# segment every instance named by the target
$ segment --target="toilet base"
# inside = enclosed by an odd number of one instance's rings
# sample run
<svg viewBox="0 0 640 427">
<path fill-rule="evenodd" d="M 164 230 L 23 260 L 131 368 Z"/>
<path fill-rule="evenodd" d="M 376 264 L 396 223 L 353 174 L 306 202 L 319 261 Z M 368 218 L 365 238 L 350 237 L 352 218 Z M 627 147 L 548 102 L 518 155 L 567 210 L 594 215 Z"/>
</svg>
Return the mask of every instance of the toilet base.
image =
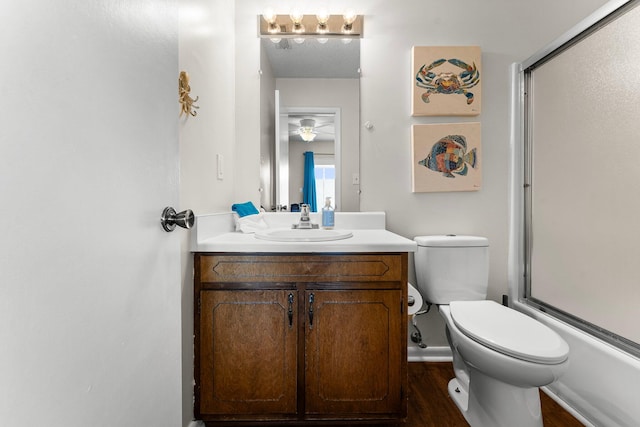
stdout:
<svg viewBox="0 0 640 427">
<path fill-rule="evenodd" d="M 468 402 L 468 394 L 466 390 L 462 387 L 457 378 L 451 379 L 448 384 L 448 391 L 450 396 L 460 411 L 463 415 L 467 412 Z"/>
<path fill-rule="evenodd" d="M 539 388 L 522 388 L 507 384 L 485 375 L 471 367 L 468 393 L 456 377 L 448 383 L 448 393 L 471 427 L 543 427 L 539 394 Z"/>
</svg>

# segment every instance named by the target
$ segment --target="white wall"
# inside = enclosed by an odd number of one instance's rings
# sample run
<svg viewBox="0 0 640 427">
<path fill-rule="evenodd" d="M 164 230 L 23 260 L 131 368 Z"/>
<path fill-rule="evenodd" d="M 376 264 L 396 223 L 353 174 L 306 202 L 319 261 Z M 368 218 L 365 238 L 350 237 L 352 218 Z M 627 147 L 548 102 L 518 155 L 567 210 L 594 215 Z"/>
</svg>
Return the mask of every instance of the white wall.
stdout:
<svg viewBox="0 0 640 427">
<path fill-rule="evenodd" d="M 0 122 L 0 216 L 4 219 L 0 244 L 0 426 L 38 425 L 56 427 L 116 426 L 121 427 L 158 426 L 175 427 L 181 424 L 179 235 L 164 233 L 158 221 L 163 208 L 178 201 L 178 126 L 177 115 L 178 39 L 177 0 L 141 0 L 133 2 L 70 0 L 3 0 L 0 4 Z"/>
<path fill-rule="evenodd" d="M 191 94 L 192 98 L 198 97 L 197 117 L 182 116 L 180 123 L 180 140 L 181 168 L 180 183 L 182 204 L 198 213 L 205 213 L 230 209 L 233 199 L 236 149 L 235 138 L 235 68 L 234 32 L 233 17 L 234 11 L 233 2 L 193 0 L 181 0 L 180 5 L 180 70 L 187 71 L 190 77 Z M 218 170 L 216 160 L 217 155 L 223 155 L 223 180 L 217 177 Z"/>
<path fill-rule="evenodd" d="M 260 146 L 263 137 L 261 133 L 261 114 L 262 106 L 260 100 L 261 58 L 258 34 L 258 16 L 267 7 L 264 1 L 256 0 L 254 7 L 248 8 L 244 6 L 244 0 L 234 2 L 236 7 L 235 17 L 235 110 L 236 118 L 235 127 L 236 137 L 234 142 L 238 156 L 234 165 L 235 174 L 234 191 L 235 200 L 242 202 L 249 200 L 253 201 L 254 205 L 259 206 L 261 198 L 260 174 L 261 170 L 260 157 Z M 259 8 L 261 12 L 255 12 Z"/>
<path fill-rule="evenodd" d="M 182 117 L 180 121 L 180 205 L 182 209 L 191 209 L 197 214 L 229 211 L 234 201 L 234 178 L 236 173 L 235 114 L 235 91 L 234 6 L 233 2 L 221 1 L 184 0 L 179 3 L 180 29 L 180 45 L 179 68 L 189 73 L 192 98 L 198 97 L 196 117 Z M 182 232 L 182 375 L 182 425 L 187 425 L 193 416 L 193 257 L 189 251 L 188 232 Z M 217 154 L 223 157 L 223 179 L 218 179 Z"/>
</svg>

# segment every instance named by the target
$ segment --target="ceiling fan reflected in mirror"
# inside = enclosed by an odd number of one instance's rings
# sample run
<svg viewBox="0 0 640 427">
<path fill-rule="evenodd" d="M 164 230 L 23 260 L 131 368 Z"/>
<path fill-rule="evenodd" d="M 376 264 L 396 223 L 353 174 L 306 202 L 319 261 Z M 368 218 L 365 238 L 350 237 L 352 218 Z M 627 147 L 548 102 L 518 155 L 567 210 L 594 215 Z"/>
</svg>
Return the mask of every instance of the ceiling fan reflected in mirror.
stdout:
<svg viewBox="0 0 640 427">
<path fill-rule="evenodd" d="M 335 129 L 332 116 L 289 116 L 289 134 L 291 139 L 309 143 L 313 141 L 334 141 Z"/>
<path fill-rule="evenodd" d="M 306 142 L 310 142 L 314 140 L 317 134 L 314 132 L 315 124 L 315 119 L 301 119 L 300 122 L 300 127 L 298 131 L 301 138 Z"/>
</svg>

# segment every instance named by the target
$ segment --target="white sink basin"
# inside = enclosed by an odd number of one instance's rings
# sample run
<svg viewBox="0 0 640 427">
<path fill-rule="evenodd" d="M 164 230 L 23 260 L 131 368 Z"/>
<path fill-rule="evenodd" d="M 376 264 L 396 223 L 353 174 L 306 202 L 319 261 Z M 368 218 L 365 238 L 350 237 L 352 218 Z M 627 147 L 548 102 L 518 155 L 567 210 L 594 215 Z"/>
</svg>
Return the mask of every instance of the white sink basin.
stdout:
<svg viewBox="0 0 640 427">
<path fill-rule="evenodd" d="M 351 232 L 344 230 L 312 229 L 270 229 L 268 230 L 259 231 L 255 233 L 255 238 L 265 240 L 285 242 L 314 242 L 340 240 L 349 238 L 353 236 Z"/>
</svg>

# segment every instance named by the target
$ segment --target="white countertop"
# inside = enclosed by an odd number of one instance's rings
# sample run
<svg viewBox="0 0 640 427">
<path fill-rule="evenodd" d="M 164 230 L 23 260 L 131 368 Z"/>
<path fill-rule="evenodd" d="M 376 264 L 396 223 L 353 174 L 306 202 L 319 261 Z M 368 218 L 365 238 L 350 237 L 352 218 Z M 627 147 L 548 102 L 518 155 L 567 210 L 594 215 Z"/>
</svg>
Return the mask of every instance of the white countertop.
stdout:
<svg viewBox="0 0 640 427">
<path fill-rule="evenodd" d="M 234 232 L 235 225 L 232 214 L 219 214 L 199 216 L 196 219 L 196 228 L 192 233 L 191 252 L 289 253 L 351 253 L 384 252 L 415 252 L 417 247 L 416 242 L 384 229 L 384 212 L 350 213 L 336 212 L 336 229 L 347 230 L 354 235 L 348 239 L 318 242 L 291 242 L 269 241 L 256 238 L 253 233 Z M 291 225 L 299 215 L 288 213 L 265 213 L 265 218 L 270 227 L 279 228 Z M 312 215 L 312 222 L 320 218 Z"/>
<path fill-rule="evenodd" d="M 417 244 L 413 241 L 386 230 L 349 230 L 354 236 L 346 239 L 318 242 L 290 242 L 270 241 L 258 239 L 252 234 L 247 234 L 239 232 L 231 232 L 219 235 L 199 242 L 196 252 L 271 252 L 275 253 L 304 252 L 310 253 L 375 252 L 415 252 Z"/>
</svg>

